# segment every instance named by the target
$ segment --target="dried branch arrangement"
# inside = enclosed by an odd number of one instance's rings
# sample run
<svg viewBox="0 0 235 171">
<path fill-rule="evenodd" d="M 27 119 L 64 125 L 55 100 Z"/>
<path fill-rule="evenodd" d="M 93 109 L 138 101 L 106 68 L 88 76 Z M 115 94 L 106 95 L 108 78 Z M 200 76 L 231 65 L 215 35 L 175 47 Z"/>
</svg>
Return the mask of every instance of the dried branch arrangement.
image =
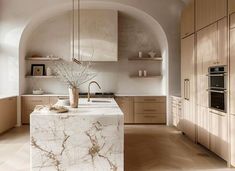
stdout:
<svg viewBox="0 0 235 171">
<path fill-rule="evenodd" d="M 96 74 L 91 72 L 90 70 L 91 64 L 91 62 L 81 62 L 79 65 L 73 62 L 69 62 L 64 60 L 62 60 L 54 62 L 53 70 L 54 70 L 56 75 L 59 79 L 67 84 L 69 88 L 77 88 L 81 85 L 89 81 L 95 77 L 96 77 Z"/>
</svg>

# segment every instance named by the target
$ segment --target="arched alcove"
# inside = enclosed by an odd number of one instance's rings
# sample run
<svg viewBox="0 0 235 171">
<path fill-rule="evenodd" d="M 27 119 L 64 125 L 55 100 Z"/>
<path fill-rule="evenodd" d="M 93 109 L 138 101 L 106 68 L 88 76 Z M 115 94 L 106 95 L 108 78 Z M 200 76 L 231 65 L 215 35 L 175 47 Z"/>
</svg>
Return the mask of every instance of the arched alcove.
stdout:
<svg viewBox="0 0 235 171">
<path fill-rule="evenodd" d="M 161 53 L 163 58 L 162 69 L 162 73 L 163 77 L 161 79 L 161 89 L 158 94 L 152 94 L 155 95 L 168 95 L 168 58 L 169 50 L 167 38 L 165 32 L 161 26 L 153 17 L 146 13 L 138 9 L 131 6 L 124 5 L 120 3 L 96 1 L 81 1 L 80 5 L 81 9 L 108 9 L 117 10 L 123 13 L 130 15 L 135 18 L 142 21 L 151 31 L 153 34 L 155 39 L 157 39 L 159 43 Z M 19 90 L 20 94 L 25 93 L 25 89 L 27 82 L 25 75 L 26 71 L 25 70 L 25 58 L 27 51 L 27 44 L 29 43 L 30 37 L 34 30 L 38 27 L 44 22 L 49 19 L 67 12 L 72 10 L 72 5 L 70 1 L 68 2 L 56 4 L 52 7 L 48 7 L 48 8 L 41 11 L 34 16 L 31 17 L 31 19 L 25 27 L 23 32 L 21 36 L 19 47 L 19 55 L 20 77 L 20 83 Z M 127 80 L 126 81 L 124 77 L 124 82 L 132 82 L 130 83 L 137 86 L 139 85 L 143 86 L 149 82 L 147 81 L 132 81 Z M 159 86 L 154 87 L 157 89 Z"/>
</svg>

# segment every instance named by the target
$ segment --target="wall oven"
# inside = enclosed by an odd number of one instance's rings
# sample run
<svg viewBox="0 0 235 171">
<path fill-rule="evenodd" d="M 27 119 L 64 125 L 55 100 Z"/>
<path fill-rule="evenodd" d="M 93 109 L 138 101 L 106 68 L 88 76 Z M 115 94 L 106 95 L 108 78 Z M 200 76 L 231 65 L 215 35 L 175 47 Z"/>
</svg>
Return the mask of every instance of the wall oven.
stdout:
<svg viewBox="0 0 235 171">
<path fill-rule="evenodd" d="M 226 112 L 226 107 L 227 101 L 226 103 L 227 93 L 227 67 L 225 66 L 217 66 L 215 67 L 210 67 L 208 70 L 208 77 L 209 87 L 208 91 L 209 95 L 209 107 L 216 110 L 224 112 Z"/>
</svg>

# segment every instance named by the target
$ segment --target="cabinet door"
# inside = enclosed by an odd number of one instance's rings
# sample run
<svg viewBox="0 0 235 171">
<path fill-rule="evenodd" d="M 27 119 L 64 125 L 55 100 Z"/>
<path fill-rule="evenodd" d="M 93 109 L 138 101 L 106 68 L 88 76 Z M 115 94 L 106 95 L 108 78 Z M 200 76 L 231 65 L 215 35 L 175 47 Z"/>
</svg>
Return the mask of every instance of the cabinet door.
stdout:
<svg viewBox="0 0 235 171">
<path fill-rule="evenodd" d="M 235 115 L 231 115 L 230 117 L 231 121 L 230 119 L 231 129 L 231 165 L 234 166 L 235 166 Z"/>
<path fill-rule="evenodd" d="M 230 30 L 230 110 L 231 114 L 235 114 L 235 85 L 234 87 L 235 83 L 235 28 Z"/>
<path fill-rule="evenodd" d="M 2 133 L 15 126 L 17 121 L 17 99 L 15 98 L 10 98 L 6 99 L 0 100 L 0 110 L 1 108 L 0 114 L 1 118 L 0 123 L 0 133 Z"/>
<path fill-rule="evenodd" d="M 183 117 L 182 130 L 191 140 L 195 141 L 195 130 L 196 132 L 195 127 L 196 129 L 195 124 L 195 120 L 194 109 L 194 105 L 191 101 L 185 100 L 184 99 L 182 104 L 183 108 L 182 110 L 183 114 Z"/>
<path fill-rule="evenodd" d="M 201 30 L 197 33 L 197 95 L 198 99 L 197 104 L 201 106 L 208 107 L 208 91 L 207 93 L 208 85 L 208 79 L 207 75 L 208 73 L 208 69 L 210 66 L 217 65 L 218 61 L 217 54 L 217 23 L 214 24 L 209 26 Z"/>
<path fill-rule="evenodd" d="M 227 15 L 227 0 L 196 0 L 196 29 L 197 31 L 221 19 Z"/>
<path fill-rule="evenodd" d="M 209 149 L 209 112 L 207 107 L 197 106 L 197 128 L 198 132 L 197 137 L 198 143 L 200 143 L 201 144 Z"/>
<path fill-rule="evenodd" d="M 228 36 L 228 31 L 227 22 L 227 18 L 225 18 L 223 19 L 218 21 L 218 38 L 217 42 L 218 52 L 217 58 L 218 56 L 218 65 L 227 65 L 228 51 L 227 52 L 228 46 L 227 38 Z"/>
<path fill-rule="evenodd" d="M 211 151 L 212 151 L 225 160 L 227 160 L 228 154 L 227 148 L 228 148 L 227 123 L 227 118 L 226 114 L 220 114 L 220 112 L 217 113 L 217 112 L 210 111 L 210 147 Z"/>
<path fill-rule="evenodd" d="M 22 124 L 29 124 L 30 120 L 30 115 L 33 111 L 36 106 L 39 105 L 49 105 L 50 103 L 49 97 L 32 96 L 28 97 L 22 97 L 21 115 L 21 117 Z"/>
<path fill-rule="evenodd" d="M 228 0 L 228 5 L 229 9 L 227 10 L 229 10 L 229 14 L 234 13 L 235 11 L 235 1 L 233 0 Z"/>
<path fill-rule="evenodd" d="M 194 45 L 195 39 L 194 41 L 195 37 L 194 34 L 181 40 L 181 93 L 183 94 L 181 94 L 183 98 L 188 98 L 190 92 L 186 89 L 189 88 L 190 88 L 189 82 L 185 82 L 188 81 L 192 82 L 191 83 L 191 85 L 193 85 L 192 83 L 194 76 L 194 67 L 195 63 L 194 54 L 194 49 L 195 43 Z M 192 89 L 192 86 L 191 87 Z"/>
<path fill-rule="evenodd" d="M 194 18 L 195 20 L 194 13 L 194 0 L 190 2 L 182 12 L 181 19 L 181 38 L 183 38 L 193 33 L 194 33 Z"/>
<path fill-rule="evenodd" d="M 194 46 L 195 38 L 194 34 L 181 40 L 181 85 L 182 99 L 183 97 L 182 104 L 182 113 L 183 119 L 182 126 L 183 132 L 193 140 L 195 140 L 195 123 L 194 104 L 194 100 L 195 92 L 194 87 L 195 87 L 194 83 L 195 83 L 194 79 L 195 75 L 194 68 L 195 70 Z"/>
<path fill-rule="evenodd" d="M 125 123 L 134 123 L 133 105 L 133 98 L 131 97 L 116 97 L 115 99 L 117 103 L 121 109 L 124 114 L 124 119 Z"/>
</svg>

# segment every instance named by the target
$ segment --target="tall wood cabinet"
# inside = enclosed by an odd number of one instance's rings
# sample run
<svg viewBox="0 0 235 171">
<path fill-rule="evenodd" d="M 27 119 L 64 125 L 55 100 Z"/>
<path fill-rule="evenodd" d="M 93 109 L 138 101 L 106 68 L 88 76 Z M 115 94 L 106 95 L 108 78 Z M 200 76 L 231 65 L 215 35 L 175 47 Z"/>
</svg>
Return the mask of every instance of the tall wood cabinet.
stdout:
<svg viewBox="0 0 235 171">
<path fill-rule="evenodd" d="M 1 108 L 0 115 L 1 116 L 0 123 L 0 133 L 2 133 L 12 128 L 16 125 L 17 121 L 17 99 L 16 97 L 12 97 L 12 98 L 1 99 L 0 102 L 0 110 Z"/>
<path fill-rule="evenodd" d="M 197 32 L 197 60 L 196 64 L 197 66 L 197 104 L 201 106 L 208 107 L 208 91 L 207 93 L 208 85 L 208 78 L 207 76 L 208 72 L 208 68 L 212 66 L 227 65 L 227 56 L 228 58 L 227 49 L 228 46 L 227 41 L 227 18 L 223 18 L 217 22 Z"/>
<path fill-rule="evenodd" d="M 196 0 L 196 29 L 197 31 L 209 25 L 226 16 L 227 16 L 227 0 Z"/>
<path fill-rule="evenodd" d="M 230 113 L 235 115 L 235 85 L 234 87 L 235 83 L 235 28 L 231 28 L 230 31 Z M 235 25 L 235 20 L 229 24 L 234 25 Z M 235 14 L 232 15 L 235 17 Z"/>
<path fill-rule="evenodd" d="M 231 163 L 234 167 L 235 165 L 235 85 L 235 48 L 235 13 L 231 15 L 230 19 L 230 99 L 230 115 L 231 121 L 230 119 L 231 129 Z M 231 19 L 234 18 L 233 20 Z"/>
<path fill-rule="evenodd" d="M 225 160 L 229 159 L 228 158 L 228 140 L 227 121 L 227 114 L 221 112 L 210 110 L 210 128 L 209 126 L 210 134 L 210 150 L 212 151 Z"/>
<path fill-rule="evenodd" d="M 195 95 L 195 55 L 195 36 L 194 34 L 181 40 L 181 85 L 182 103 L 183 129 L 182 131 L 189 137 L 193 140 L 195 140 L 195 107 L 194 103 Z"/>
<path fill-rule="evenodd" d="M 192 0 L 183 10 L 181 16 L 181 38 L 185 38 L 186 36 L 190 36 L 189 35 L 194 33 L 194 25 L 195 21 L 194 8 L 194 0 Z"/>
<path fill-rule="evenodd" d="M 209 109 L 206 107 L 201 106 L 197 105 L 197 142 L 209 149 L 210 145 L 209 143 L 210 143 L 209 139 L 210 137 L 209 126 L 210 116 Z"/>
</svg>

